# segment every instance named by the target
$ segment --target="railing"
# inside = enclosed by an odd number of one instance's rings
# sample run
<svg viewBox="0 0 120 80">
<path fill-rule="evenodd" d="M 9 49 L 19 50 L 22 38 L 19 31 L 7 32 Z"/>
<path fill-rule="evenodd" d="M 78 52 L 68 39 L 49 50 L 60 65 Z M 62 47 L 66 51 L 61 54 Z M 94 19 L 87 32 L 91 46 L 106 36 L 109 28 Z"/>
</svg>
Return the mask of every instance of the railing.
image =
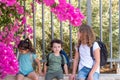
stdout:
<svg viewBox="0 0 120 80">
<path fill-rule="evenodd" d="M 118 7 L 118 18 L 119 16 L 118 22 L 118 26 L 117 24 L 118 28 L 118 55 L 119 57 L 117 58 L 120 58 L 120 13 L 119 15 L 120 11 L 120 0 L 114 0 L 114 2 L 111 0 L 107 0 L 105 1 L 101 0 L 96 1 L 99 3 L 99 25 L 100 31 L 99 36 L 100 34 L 100 38 L 103 42 L 103 21 L 104 21 L 103 17 L 104 19 L 103 14 L 104 8 L 103 3 L 107 5 L 108 2 L 109 6 L 108 4 L 109 8 L 108 6 L 109 11 L 108 9 L 109 13 L 108 22 L 105 23 L 109 24 L 108 35 L 109 33 L 109 43 L 108 41 L 109 45 L 110 51 L 109 50 L 110 59 L 108 59 L 108 62 L 111 62 L 111 69 L 112 67 L 112 62 L 118 62 L 119 64 L 120 60 L 118 59 L 113 59 L 113 27 L 114 27 L 112 23 L 113 23 L 112 16 L 113 15 L 112 8 L 112 4 L 116 1 L 118 4 L 117 3 Z M 80 11 L 85 10 L 82 5 L 84 1 L 85 3 L 86 1 L 86 12 L 88 13 L 85 13 L 87 17 L 87 19 L 86 19 L 88 24 L 92 26 L 95 24 L 92 24 L 92 19 L 94 15 L 92 15 L 92 12 L 95 12 L 91 10 L 93 9 L 92 8 L 94 5 L 94 3 L 91 3 L 94 1 L 90 0 L 78 0 L 77 2 L 78 6 L 76 6 L 82 10 Z M 42 15 L 41 13 L 42 17 L 42 33 L 41 31 L 42 35 L 42 50 L 43 60 L 46 53 L 45 52 L 46 49 L 45 46 L 46 46 L 45 43 L 46 43 L 45 36 L 46 32 L 45 34 L 45 14 L 44 16 L 45 12 L 45 6 L 43 3 L 41 7 Z M 70 51 L 69 49 L 70 60 L 72 63 L 73 56 L 73 52 L 72 37 L 73 39 L 72 32 L 72 28 L 73 28 L 70 24 L 69 26 L 69 43 L 70 41 L 69 45 L 70 49 L 69 47 Z M 33 38 L 34 46 L 36 49 L 36 13 L 34 10 L 33 15 L 33 27 L 34 31 Z M 54 16 L 52 12 L 51 13 L 50 17 L 51 16 L 50 22 L 52 23 L 50 24 L 51 30 L 51 39 L 54 39 L 54 25 L 53 18 L 54 20 L 53 16 Z M 62 22 L 58 22 L 60 23 L 60 39 L 63 40 L 63 24 Z M 72 0 L 67 1 L 72 4 Z M 35 1 L 33 0 L 33 6 L 35 3 Z M 26 6 L 25 4 L 25 0 L 24 2 L 24 6 Z"/>
</svg>

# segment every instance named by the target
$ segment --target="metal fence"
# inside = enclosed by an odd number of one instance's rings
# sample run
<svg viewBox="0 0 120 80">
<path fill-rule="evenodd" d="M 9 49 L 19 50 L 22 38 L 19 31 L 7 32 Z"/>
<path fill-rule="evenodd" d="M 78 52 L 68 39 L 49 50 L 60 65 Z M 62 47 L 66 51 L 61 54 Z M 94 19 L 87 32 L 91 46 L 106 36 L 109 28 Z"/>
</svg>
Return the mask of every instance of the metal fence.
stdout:
<svg viewBox="0 0 120 80">
<path fill-rule="evenodd" d="M 119 52 L 118 50 L 119 56 L 120 56 L 120 1 L 118 0 L 107 0 L 107 1 L 109 4 L 109 23 L 108 21 L 109 27 L 109 33 L 108 31 L 109 36 L 110 54 L 110 59 L 107 61 L 112 62 L 116 62 L 120 62 L 120 58 L 119 60 L 120 57 L 118 59 L 113 59 L 113 43 L 112 45 L 113 41 L 113 37 L 112 39 L 113 35 L 111 34 L 113 34 L 112 29 L 113 29 L 112 20 L 113 22 L 112 17 L 112 13 L 113 15 L 112 10 L 112 3 L 115 1 L 119 2 L 118 3 L 117 5 L 119 6 L 118 11 L 118 15 L 119 13 L 118 18 L 119 16 L 118 25 L 118 29 L 119 27 L 118 32 L 118 42 L 119 42 L 118 46 L 119 50 L 118 48 Z M 81 6 L 82 8 L 81 3 L 81 1 L 86 1 L 86 12 L 88 13 L 86 13 L 88 25 L 91 25 L 92 27 L 92 15 L 93 17 L 92 12 L 92 5 L 93 7 L 92 2 L 92 0 L 76 0 L 78 3 L 78 8 L 80 8 L 82 12 Z M 103 0 L 95 0 L 99 2 L 99 21 L 100 35 L 100 39 L 103 40 L 103 7 L 104 9 L 103 4 Z M 42 52 L 44 57 L 45 53 L 45 28 L 44 23 L 45 25 L 44 21 L 45 23 L 44 19 L 45 15 L 44 14 L 44 6 L 46 5 L 42 4 L 42 15 L 41 13 L 42 17 Z M 73 57 L 73 52 L 72 45 L 73 47 L 72 42 L 72 25 L 69 25 L 69 35 L 70 33 L 69 38 L 70 44 L 69 42 L 70 48 L 70 54 L 69 52 L 70 56 L 70 61 L 72 61 Z M 33 11 L 33 26 L 34 32 L 33 37 L 34 37 L 33 39 L 35 49 L 36 47 L 36 13 L 37 12 Z M 51 28 L 51 39 L 54 39 L 54 29 L 53 18 L 53 14 L 51 11 L 51 26 L 50 24 Z M 60 39 L 63 40 L 63 29 L 62 31 L 63 25 L 61 21 L 60 24 Z M 35 3 L 35 1 L 33 0 L 33 6 Z M 70 3 L 71 3 L 72 0 L 67 1 Z M 111 63 L 111 67 L 112 65 L 112 63 Z M 25 4 L 24 5 L 25 7 Z"/>
</svg>

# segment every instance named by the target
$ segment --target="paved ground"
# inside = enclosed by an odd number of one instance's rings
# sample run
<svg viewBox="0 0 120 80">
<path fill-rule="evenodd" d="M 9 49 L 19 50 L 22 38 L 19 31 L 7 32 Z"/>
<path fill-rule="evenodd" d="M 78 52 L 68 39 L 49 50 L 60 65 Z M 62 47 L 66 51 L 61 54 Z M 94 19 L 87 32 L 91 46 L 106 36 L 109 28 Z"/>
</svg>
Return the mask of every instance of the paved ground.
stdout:
<svg viewBox="0 0 120 80">
<path fill-rule="evenodd" d="M 100 80 L 120 80 L 120 74 L 101 74 L 100 76 Z M 15 80 L 15 77 L 11 76 L 10 76 L 5 79 L 6 80 Z M 66 76 L 65 75 L 64 80 L 69 80 L 68 76 Z M 44 80 L 44 77 L 41 77 L 40 75 L 39 80 Z M 26 78 L 23 80 L 31 80 L 27 78 Z"/>
</svg>

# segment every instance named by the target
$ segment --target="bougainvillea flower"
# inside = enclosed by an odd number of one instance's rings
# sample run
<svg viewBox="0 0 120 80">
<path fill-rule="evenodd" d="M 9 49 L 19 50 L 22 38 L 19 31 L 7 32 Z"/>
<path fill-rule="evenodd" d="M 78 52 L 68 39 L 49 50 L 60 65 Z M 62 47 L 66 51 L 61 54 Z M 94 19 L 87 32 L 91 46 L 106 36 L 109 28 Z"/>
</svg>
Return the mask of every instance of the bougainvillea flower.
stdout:
<svg viewBox="0 0 120 80">
<path fill-rule="evenodd" d="M 55 4 L 55 0 L 43 0 L 44 4 L 47 6 L 53 6 Z"/>
<path fill-rule="evenodd" d="M 16 2 L 16 0 L 6 0 L 6 5 L 9 6 L 13 6 Z"/>
<path fill-rule="evenodd" d="M 15 75 L 19 70 L 18 62 L 16 56 L 15 56 L 13 48 L 10 46 L 5 45 L 4 43 L 0 42 L 0 74 L 1 72 L 0 78 L 3 78 L 10 74 L 13 75 Z"/>
</svg>

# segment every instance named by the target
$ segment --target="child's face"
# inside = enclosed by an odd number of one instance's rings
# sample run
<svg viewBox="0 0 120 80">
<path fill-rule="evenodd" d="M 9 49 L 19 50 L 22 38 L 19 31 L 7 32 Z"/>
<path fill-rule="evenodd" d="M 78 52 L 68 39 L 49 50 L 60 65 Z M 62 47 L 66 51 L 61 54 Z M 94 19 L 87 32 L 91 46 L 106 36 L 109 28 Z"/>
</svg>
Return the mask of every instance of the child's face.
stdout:
<svg viewBox="0 0 120 80">
<path fill-rule="evenodd" d="M 52 50 L 54 53 L 59 53 L 61 50 L 62 49 L 61 44 L 55 43 L 53 43 Z"/>
<path fill-rule="evenodd" d="M 27 53 L 28 53 L 29 50 L 28 49 L 24 50 L 23 49 L 19 49 L 20 52 L 24 54 Z"/>
</svg>

